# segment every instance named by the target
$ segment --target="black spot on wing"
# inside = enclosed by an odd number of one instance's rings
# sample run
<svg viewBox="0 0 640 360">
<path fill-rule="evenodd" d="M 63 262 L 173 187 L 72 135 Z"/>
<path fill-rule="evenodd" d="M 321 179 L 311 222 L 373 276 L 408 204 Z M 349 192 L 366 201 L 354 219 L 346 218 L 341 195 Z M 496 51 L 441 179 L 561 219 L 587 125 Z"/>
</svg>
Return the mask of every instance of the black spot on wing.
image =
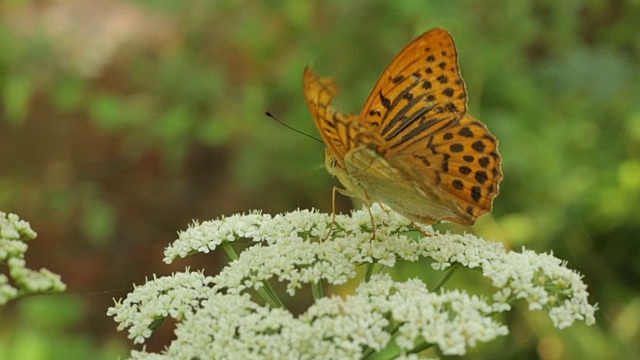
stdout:
<svg viewBox="0 0 640 360">
<path fill-rule="evenodd" d="M 489 158 L 487 157 L 482 157 L 478 159 L 478 163 L 481 167 L 486 168 L 490 163 L 491 162 Z"/>
<path fill-rule="evenodd" d="M 464 137 L 469 138 L 473 137 L 474 135 L 472 131 L 471 131 L 469 127 L 463 127 L 463 128 L 459 130 L 458 134 Z"/>
<path fill-rule="evenodd" d="M 445 75 L 441 75 L 436 78 L 440 84 L 447 84 L 448 82 L 448 77 Z"/>
<path fill-rule="evenodd" d="M 480 199 L 482 195 L 481 194 L 481 187 L 477 186 L 473 186 L 471 189 L 471 196 L 473 200 L 473 201 L 477 203 Z"/>
<path fill-rule="evenodd" d="M 406 78 L 402 75 L 398 75 L 391 79 L 391 83 L 398 84 L 404 80 Z"/>
<path fill-rule="evenodd" d="M 446 154 L 443 154 L 442 169 L 443 172 L 448 173 L 449 169 L 449 163 L 450 155 Z"/>
<path fill-rule="evenodd" d="M 457 107 L 452 103 L 446 103 L 444 107 L 447 112 L 452 113 L 457 113 L 458 111 Z"/>
<path fill-rule="evenodd" d="M 385 109 L 389 110 L 391 107 L 391 103 L 390 99 L 386 97 L 380 91 L 379 96 L 381 103 Z"/>
<path fill-rule="evenodd" d="M 454 93 L 454 90 L 451 88 L 447 88 L 442 91 L 442 94 L 448 97 L 453 97 Z"/>
<path fill-rule="evenodd" d="M 486 172 L 484 171 L 477 171 L 474 177 L 477 182 L 481 184 L 483 184 L 488 180 L 488 176 Z"/>
<path fill-rule="evenodd" d="M 464 146 L 461 144 L 457 143 L 449 146 L 449 150 L 453 153 L 458 153 L 464 151 Z"/>
<path fill-rule="evenodd" d="M 472 148 L 478 152 L 482 153 L 485 150 L 486 146 L 483 141 L 478 140 L 472 144 Z"/>
</svg>

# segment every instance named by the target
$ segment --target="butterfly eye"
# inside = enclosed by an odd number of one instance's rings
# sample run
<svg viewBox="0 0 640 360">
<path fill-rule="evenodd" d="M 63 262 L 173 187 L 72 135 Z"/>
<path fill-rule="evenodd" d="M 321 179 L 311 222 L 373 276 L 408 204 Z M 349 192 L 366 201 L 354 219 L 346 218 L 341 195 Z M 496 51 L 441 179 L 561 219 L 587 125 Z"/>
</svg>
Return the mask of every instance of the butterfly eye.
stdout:
<svg viewBox="0 0 640 360">
<path fill-rule="evenodd" d="M 325 166 L 328 168 L 334 168 L 338 167 L 338 162 L 336 156 L 332 153 L 330 152 L 328 148 L 326 148 L 325 151 Z"/>
<path fill-rule="evenodd" d="M 330 160 L 330 164 L 332 168 L 338 167 L 338 165 L 339 165 L 337 160 L 336 157 L 332 156 Z"/>
</svg>

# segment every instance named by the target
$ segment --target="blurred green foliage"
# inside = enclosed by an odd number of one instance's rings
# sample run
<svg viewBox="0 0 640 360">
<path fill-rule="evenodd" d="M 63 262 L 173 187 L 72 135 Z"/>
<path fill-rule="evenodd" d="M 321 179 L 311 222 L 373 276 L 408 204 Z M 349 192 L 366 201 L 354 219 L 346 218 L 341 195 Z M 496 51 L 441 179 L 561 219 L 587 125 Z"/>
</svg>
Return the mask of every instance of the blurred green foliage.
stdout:
<svg viewBox="0 0 640 360">
<path fill-rule="evenodd" d="M 329 212 L 331 179 L 322 168 L 323 146 L 286 129 L 262 115 L 267 110 L 301 131 L 317 135 L 301 91 L 301 72 L 309 62 L 319 74 L 336 78 L 343 91 L 336 103 L 340 110 L 358 112 L 385 65 L 410 39 L 433 27 L 446 27 L 455 37 L 469 96 L 470 114 L 484 121 L 499 140 L 505 177 L 492 214 L 481 219 L 472 231 L 517 248 L 523 245 L 538 251 L 552 251 L 586 276 L 594 302 L 600 303 L 597 326 L 555 330 L 534 313 L 518 312 L 505 319 L 512 330 L 508 338 L 477 348 L 470 357 L 565 359 L 638 358 L 640 350 L 640 119 L 640 2 L 631 0 L 538 1 L 316 1 L 75 1 L 11 1 L 0 5 L 0 210 L 18 213 L 40 233 L 41 244 L 33 247 L 33 261 L 61 274 L 73 293 L 119 289 L 154 272 L 169 272 L 160 264 L 161 250 L 192 218 L 209 219 L 219 215 L 259 208 L 270 213 L 314 206 Z M 88 339 L 87 347 L 101 353 L 116 337 L 114 324 L 103 315 L 116 293 L 82 300 L 88 314 L 66 338 Z M 0 326 L 0 355 L 18 349 L 5 339 L 35 339 L 22 335 L 23 313 L 7 316 Z M 40 317 L 61 313 L 65 305 L 59 304 Z M 38 334 L 41 346 L 56 346 Z M 343 211 L 349 200 L 339 199 Z M 51 333 L 66 326 L 52 325 Z"/>
</svg>

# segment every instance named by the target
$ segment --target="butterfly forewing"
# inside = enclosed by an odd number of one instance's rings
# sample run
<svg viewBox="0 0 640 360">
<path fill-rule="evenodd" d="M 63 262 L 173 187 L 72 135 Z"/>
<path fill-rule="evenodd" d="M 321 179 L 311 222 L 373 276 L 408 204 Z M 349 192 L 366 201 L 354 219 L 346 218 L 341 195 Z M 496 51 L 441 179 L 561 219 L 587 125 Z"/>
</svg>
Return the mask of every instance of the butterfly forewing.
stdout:
<svg viewBox="0 0 640 360">
<path fill-rule="evenodd" d="M 424 141 L 425 134 L 432 133 L 466 114 L 466 90 L 457 66 L 457 54 L 451 34 L 442 29 L 434 29 L 422 35 L 407 45 L 393 60 L 383 73 L 368 99 L 362 111 L 362 121 L 370 124 L 377 128 L 378 133 L 388 142 L 389 151 L 400 152 L 412 143 Z"/>
</svg>

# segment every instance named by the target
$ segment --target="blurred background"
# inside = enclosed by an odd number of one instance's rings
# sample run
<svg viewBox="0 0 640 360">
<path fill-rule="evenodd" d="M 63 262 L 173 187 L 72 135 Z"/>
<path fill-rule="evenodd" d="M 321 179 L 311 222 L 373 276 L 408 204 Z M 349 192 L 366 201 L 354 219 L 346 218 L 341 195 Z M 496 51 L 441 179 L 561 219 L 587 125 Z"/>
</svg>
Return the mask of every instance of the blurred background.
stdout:
<svg viewBox="0 0 640 360">
<path fill-rule="evenodd" d="M 345 112 L 358 112 L 383 69 L 407 42 L 430 28 L 445 27 L 456 39 L 462 72 L 468 88 L 470 114 L 484 121 L 500 141 L 504 178 L 492 213 L 480 219 L 471 231 L 517 250 L 523 247 L 554 254 L 585 275 L 593 303 L 599 303 L 596 326 L 578 323 L 562 331 L 553 328 L 545 313 L 528 311 L 521 304 L 503 319 L 511 329 L 510 335 L 472 350 L 468 358 L 541 359 L 637 359 L 640 355 L 640 56 L 640 4 L 637 0 L 537 1 L 388 1 L 122 0 L 0 1 L 0 211 L 17 213 L 40 234 L 30 245 L 27 261 L 31 268 L 45 267 L 63 276 L 68 292 L 18 300 L 0 309 L 0 359 L 110 359 L 126 356 L 132 345 L 106 314 L 106 309 L 151 274 L 166 275 L 189 266 L 214 274 L 225 260 L 209 255 L 167 265 L 161 263 L 163 248 L 193 219 L 205 220 L 253 209 L 274 213 L 313 207 L 330 212 L 332 179 L 323 168 L 323 146 L 278 124 L 262 115 L 268 110 L 284 122 L 304 132 L 318 136 L 302 93 L 302 71 L 308 63 L 321 75 L 334 77 L 343 90 L 335 106 Z M 150 342 L 149 349 L 158 351 L 172 338 L 170 325 Z M 351 200 L 339 196 L 338 210 L 348 211 Z"/>
</svg>

